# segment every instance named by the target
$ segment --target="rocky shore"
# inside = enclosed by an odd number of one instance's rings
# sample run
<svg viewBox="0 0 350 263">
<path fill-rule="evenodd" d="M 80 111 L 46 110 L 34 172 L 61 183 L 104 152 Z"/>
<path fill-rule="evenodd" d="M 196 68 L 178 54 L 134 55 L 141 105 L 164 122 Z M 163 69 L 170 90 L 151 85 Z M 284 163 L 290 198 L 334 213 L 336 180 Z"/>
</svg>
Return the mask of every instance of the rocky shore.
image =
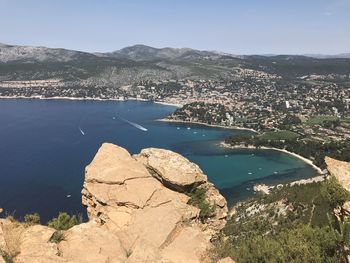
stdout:
<svg viewBox="0 0 350 263">
<path fill-rule="evenodd" d="M 85 262 L 208 262 L 212 262 L 209 251 L 212 246 L 211 239 L 225 226 L 228 210 L 226 200 L 209 181 L 198 166 L 180 155 L 167 150 L 152 148 L 144 149 L 138 154 L 131 156 L 128 151 L 115 145 L 106 143 L 102 145 L 90 165 L 86 167 L 84 183 L 82 193 L 82 202 L 87 208 L 89 221 L 73 227 L 63 232 L 64 238 L 58 242 L 51 242 L 55 229 L 41 225 L 33 225 L 29 226 L 9 219 L 0 219 L 0 249 L 1 255 L 7 255 L 15 263 Z M 223 262 L 234 262 L 230 259 L 226 258 Z M 199 193 L 203 193 L 203 199 L 199 198 Z"/>
</svg>

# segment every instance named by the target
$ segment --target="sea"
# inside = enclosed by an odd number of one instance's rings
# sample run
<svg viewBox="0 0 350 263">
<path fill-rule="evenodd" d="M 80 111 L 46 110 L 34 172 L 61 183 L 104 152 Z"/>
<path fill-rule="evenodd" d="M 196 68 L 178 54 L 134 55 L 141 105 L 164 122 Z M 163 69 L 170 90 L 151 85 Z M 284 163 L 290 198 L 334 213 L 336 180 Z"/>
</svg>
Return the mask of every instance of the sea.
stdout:
<svg viewBox="0 0 350 263">
<path fill-rule="evenodd" d="M 81 203 L 81 192 L 84 179 L 84 169 L 92 160 L 102 143 L 109 142 L 123 147 L 133 154 L 147 147 L 156 147 L 168 149 L 181 154 L 197 164 L 226 198 L 230 206 L 247 197 L 254 195 L 252 189 L 253 185 L 259 183 L 274 184 L 283 183 L 315 176 L 316 172 L 312 167 L 301 160 L 285 153 L 272 150 L 230 149 L 221 147 L 220 144 L 227 136 L 251 133 L 250 131 L 219 128 L 193 124 L 170 123 L 158 121 L 174 111 L 176 107 L 141 101 L 99 101 L 19 99 L 0 99 L 0 207 L 4 209 L 4 215 L 12 215 L 20 220 L 28 213 L 40 213 L 41 222 L 45 223 L 62 211 L 74 214 L 81 214 L 86 219 L 86 210 Z"/>
</svg>

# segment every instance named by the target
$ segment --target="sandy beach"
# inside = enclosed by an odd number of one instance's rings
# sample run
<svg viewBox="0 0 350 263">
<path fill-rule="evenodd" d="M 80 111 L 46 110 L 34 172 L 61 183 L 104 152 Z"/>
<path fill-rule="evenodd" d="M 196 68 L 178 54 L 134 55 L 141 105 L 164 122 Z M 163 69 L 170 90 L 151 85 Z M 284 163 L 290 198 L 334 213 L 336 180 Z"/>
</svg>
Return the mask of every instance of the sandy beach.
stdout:
<svg viewBox="0 0 350 263">
<path fill-rule="evenodd" d="M 244 130 L 251 131 L 255 133 L 259 133 L 258 132 L 254 130 L 249 128 L 245 128 L 234 126 L 229 126 L 215 125 L 199 122 L 188 121 L 176 120 L 169 119 L 163 118 L 165 119 L 159 119 L 156 121 L 168 122 L 175 123 L 192 124 L 196 124 L 205 126 L 210 127 L 214 127 L 227 129 L 238 130 Z"/>
<path fill-rule="evenodd" d="M 180 108 L 184 106 L 181 104 L 170 103 L 166 102 L 158 101 L 153 101 L 154 103 L 168 106 L 174 106 L 178 108 Z"/>
<path fill-rule="evenodd" d="M 307 164 L 314 168 L 319 174 L 323 174 L 323 173 L 322 169 L 315 165 L 311 160 L 304 157 L 295 153 L 288 151 L 284 149 L 279 149 L 279 148 L 260 146 L 262 147 L 257 148 L 254 146 L 232 146 L 221 141 L 220 146 L 227 148 L 238 149 L 257 149 L 270 150 L 279 151 L 293 156 L 303 161 Z"/>
</svg>

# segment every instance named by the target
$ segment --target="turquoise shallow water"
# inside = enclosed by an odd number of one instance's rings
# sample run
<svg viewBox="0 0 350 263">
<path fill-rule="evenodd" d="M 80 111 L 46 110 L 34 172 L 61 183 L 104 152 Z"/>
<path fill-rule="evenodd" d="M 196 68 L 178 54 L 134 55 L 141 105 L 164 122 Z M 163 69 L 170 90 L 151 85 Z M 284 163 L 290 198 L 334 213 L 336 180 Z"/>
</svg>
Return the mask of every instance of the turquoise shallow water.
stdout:
<svg viewBox="0 0 350 263">
<path fill-rule="evenodd" d="M 241 131 L 207 127 L 203 126 L 160 122 L 155 120 L 163 117 L 174 111 L 174 107 L 145 102 L 130 101 L 126 102 L 75 101 L 57 100 L 0 100 L 0 207 L 20 218 L 26 213 L 39 212 L 44 222 L 54 216 L 60 211 L 86 214 L 81 204 L 81 191 L 85 166 L 90 163 L 97 150 L 103 142 L 111 142 L 126 148 L 132 153 L 137 153 L 144 147 L 157 147 L 169 149 L 180 153 L 199 165 L 209 178 L 220 190 L 231 203 L 250 194 L 251 185 L 258 182 L 276 183 L 309 177 L 315 174 L 314 170 L 303 162 L 286 154 L 274 151 L 231 150 L 218 147 L 218 143 L 227 136 L 247 132 Z M 147 128 L 147 132 L 139 130 L 120 118 L 137 123 Z M 85 133 L 84 137 L 79 128 Z"/>
</svg>

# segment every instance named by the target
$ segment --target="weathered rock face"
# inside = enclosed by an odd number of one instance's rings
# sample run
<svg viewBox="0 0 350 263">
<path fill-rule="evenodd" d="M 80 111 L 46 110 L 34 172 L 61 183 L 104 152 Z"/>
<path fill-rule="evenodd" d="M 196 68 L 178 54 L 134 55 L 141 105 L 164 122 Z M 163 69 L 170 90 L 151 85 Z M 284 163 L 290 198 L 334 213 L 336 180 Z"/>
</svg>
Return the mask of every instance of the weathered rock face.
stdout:
<svg viewBox="0 0 350 263">
<path fill-rule="evenodd" d="M 179 155 L 170 151 L 152 148 L 143 150 L 140 154 L 132 156 L 123 148 L 110 144 L 103 144 L 90 165 L 86 167 L 86 172 L 84 186 L 82 192 L 82 200 L 87 209 L 90 221 L 73 227 L 63 233 L 65 239 L 58 243 L 54 243 L 51 239 L 56 230 L 45 226 L 39 225 L 30 226 L 6 219 L 0 219 L 0 254 L 11 257 L 14 263 L 46 263 L 57 262 L 78 263 L 101 262 L 110 263 L 125 262 L 130 263 L 135 262 L 208 262 L 209 258 L 206 250 L 212 246 L 210 241 L 214 234 L 225 225 L 227 212 L 227 205 L 225 200 L 212 184 L 208 183 L 207 179 L 198 166 Z M 200 217 L 200 209 L 189 204 L 190 196 L 189 191 L 195 191 L 198 187 L 206 190 L 204 196 L 206 204 L 211 204 L 211 211 L 206 218 Z M 0 255 L 0 263 L 4 259 Z"/>
<path fill-rule="evenodd" d="M 325 161 L 327 165 L 327 168 L 331 175 L 335 176 L 339 182 L 346 190 L 350 191 L 350 163 L 333 159 L 329 157 L 325 157 Z"/>
<path fill-rule="evenodd" d="M 188 160 L 182 156 L 171 151 L 167 150 L 152 148 L 143 149 L 140 154 L 136 155 L 135 158 L 144 164 L 149 171 L 149 172 L 166 186 L 177 191 L 184 192 L 188 191 L 194 184 L 202 184 L 207 182 L 207 178 L 196 164 L 192 163 Z"/>
<path fill-rule="evenodd" d="M 224 226 L 227 213 L 227 205 L 225 200 L 208 180 L 198 166 L 190 162 L 180 155 L 170 151 L 152 148 L 142 150 L 140 154 L 132 156 L 124 149 L 111 144 L 103 144 L 92 162 L 86 169 L 86 177 L 83 192 L 83 202 L 87 207 L 89 218 L 100 223 L 119 238 L 123 247 L 129 253 L 128 262 L 138 262 L 143 258 L 147 258 L 146 262 L 164 261 L 169 262 L 201 262 L 201 258 L 210 246 L 210 240 L 214 232 L 219 230 Z M 200 209 L 188 204 L 190 198 L 186 192 L 200 186 L 206 188 L 206 199 L 214 208 L 210 218 L 203 222 L 199 218 Z"/>
</svg>

